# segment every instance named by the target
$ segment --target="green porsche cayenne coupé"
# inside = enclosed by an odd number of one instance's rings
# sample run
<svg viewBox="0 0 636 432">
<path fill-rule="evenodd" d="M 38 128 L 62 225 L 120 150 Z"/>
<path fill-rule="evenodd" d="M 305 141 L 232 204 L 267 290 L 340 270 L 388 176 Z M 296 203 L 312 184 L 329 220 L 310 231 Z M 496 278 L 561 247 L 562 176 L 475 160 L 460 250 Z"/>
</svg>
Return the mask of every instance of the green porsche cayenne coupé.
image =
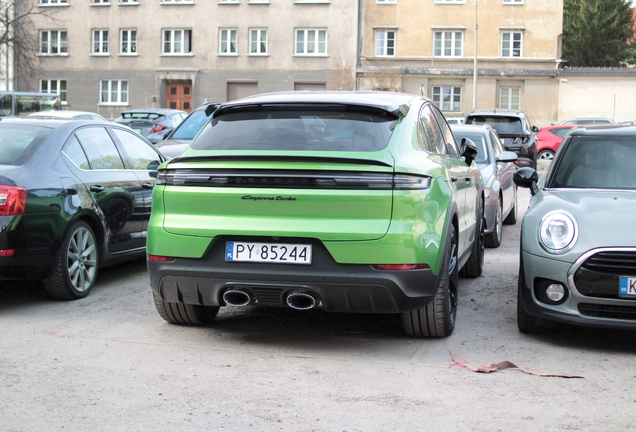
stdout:
<svg viewBox="0 0 636 432">
<path fill-rule="evenodd" d="M 213 320 L 221 307 L 252 305 L 288 307 L 299 310 L 320 309 L 329 312 L 402 313 L 405 333 L 416 336 L 444 337 L 453 332 L 456 317 L 459 273 L 474 278 L 482 273 L 484 257 L 482 178 L 474 159 L 478 150 L 470 140 L 458 146 L 442 114 L 429 99 L 413 95 L 378 92 L 296 92 L 264 94 L 222 104 L 184 153 L 159 167 L 148 231 L 147 262 L 157 310 L 166 321 L 177 324 L 204 325 Z"/>
</svg>

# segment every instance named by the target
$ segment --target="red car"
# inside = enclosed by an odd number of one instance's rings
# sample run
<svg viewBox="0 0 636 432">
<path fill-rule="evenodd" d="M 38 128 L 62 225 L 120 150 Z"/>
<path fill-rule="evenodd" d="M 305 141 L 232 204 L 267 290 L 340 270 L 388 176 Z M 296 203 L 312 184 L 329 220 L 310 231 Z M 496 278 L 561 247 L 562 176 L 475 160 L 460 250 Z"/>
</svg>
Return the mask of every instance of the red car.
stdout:
<svg viewBox="0 0 636 432">
<path fill-rule="evenodd" d="M 563 138 L 575 125 L 553 125 L 540 128 L 540 131 L 535 135 L 538 141 L 537 148 L 537 160 L 552 160 Z"/>
</svg>

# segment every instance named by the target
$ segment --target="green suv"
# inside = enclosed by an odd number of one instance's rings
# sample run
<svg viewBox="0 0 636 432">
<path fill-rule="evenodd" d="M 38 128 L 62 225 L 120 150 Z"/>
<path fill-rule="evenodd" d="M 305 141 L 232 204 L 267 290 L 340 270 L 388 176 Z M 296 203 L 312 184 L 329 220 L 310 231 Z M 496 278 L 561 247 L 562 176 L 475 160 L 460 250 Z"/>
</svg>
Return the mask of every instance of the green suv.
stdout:
<svg viewBox="0 0 636 432">
<path fill-rule="evenodd" d="M 161 317 L 173 324 L 204 325 L 213 320 L 221 307 L 253 305 L 288 307 L 299 310 L 322 309 L 328 312 L 401 313 L 407 335 L 441 337 L 452 333 L 456 319 L 459 273 L 473 278 L 482 274 L 484 255 L 482 178 L 474 159 L 478 149 L 468 139 L 459 148 L 442 114 L 430 100 L 414 95 L 378 92 L 295 92 L 264 94 L 222 104 L 184 153 L 160 166 L 152 201 L 152 211 L 148 229 L 147 264 L 156 306 Z"/>
</svg>

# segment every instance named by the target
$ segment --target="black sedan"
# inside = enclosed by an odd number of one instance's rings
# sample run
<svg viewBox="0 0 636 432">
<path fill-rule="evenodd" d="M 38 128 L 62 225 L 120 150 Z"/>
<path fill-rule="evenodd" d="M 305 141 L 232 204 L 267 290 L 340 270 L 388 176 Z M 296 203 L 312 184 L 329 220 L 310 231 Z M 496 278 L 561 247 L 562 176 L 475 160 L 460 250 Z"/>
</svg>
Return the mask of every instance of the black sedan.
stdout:
<svg viewBox="0 0 636 432">
<path fill-rule="evenodd" d="M 46 290 L 53 298 L 70 300 L 86 297 L 94 285 L 99 267 L 145 255 L 146 234 L 157 167 L 165 159 L 151 144 L 125 126 L 103 121 L 6 119 L 0 120 L 0 280 L 15 279 L 43 279 Z"/>
</svg>

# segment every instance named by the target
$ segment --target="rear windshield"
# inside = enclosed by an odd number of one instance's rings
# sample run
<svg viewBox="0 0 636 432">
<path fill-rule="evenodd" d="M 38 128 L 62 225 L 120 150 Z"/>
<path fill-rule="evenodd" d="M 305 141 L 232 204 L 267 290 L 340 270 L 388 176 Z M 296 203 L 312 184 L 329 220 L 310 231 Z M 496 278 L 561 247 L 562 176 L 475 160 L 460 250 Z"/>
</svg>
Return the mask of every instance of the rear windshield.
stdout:
<svg viewBox="0 0 636 432">
<path fill-rule="evenodd" d="M 7 165 L 20 165 L 25 162 L 39 144 L 51 133 L 53 129 L 44 127 L 20 125 L 12 125 L 4 124 L 0 126 L 0 164 Z"/>
<path fill-rule="evenodd" d="M 271 150 L 316 151 L 370 152 L 386 149 L 396 118 L 384 115 L 379 114 L 341 111 L 307 110 L 277 110 L 275 111 L 244 111 L 226 114 L 212 120 L 193 143 L 192 148 L 198 150 Z"/>
<path fill-rule="evenodd" d="M 487 124 L 493 128 L 499 135 L 512 134 L 522 134 L 524 133 L 521 119 L 514 117 L 488 116 L 471 116 L 466 119 L 465 123 L 479 125 Z"/>
<path fill-rule="evenodd" d="M 565 188 L 627 189 L 636 189 L 636 149 L 636 140 L 598 137 L 573 137 L 560 159 L 548 187 Z"/>
<path fill-rule="evenodd" d="M 187 139 L 192 140 L 205 124 L 209 118 L 205 113 L 205 110 L 201 110 L 192 112 L 179 126 L 175 131 L 171 139 Z"/>
</svg>

